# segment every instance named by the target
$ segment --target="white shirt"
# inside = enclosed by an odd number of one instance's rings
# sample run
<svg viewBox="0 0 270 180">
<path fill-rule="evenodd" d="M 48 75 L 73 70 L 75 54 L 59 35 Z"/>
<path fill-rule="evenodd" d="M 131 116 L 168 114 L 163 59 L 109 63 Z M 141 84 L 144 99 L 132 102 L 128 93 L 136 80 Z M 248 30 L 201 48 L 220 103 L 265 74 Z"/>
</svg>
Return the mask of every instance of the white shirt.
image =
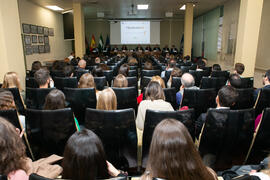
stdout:
<svg viewBox="0 0 270 180">
<path fill-rule="evenodd" d="M 75 57 L 71 55 L 67 58 L 70 60 L 71 60 Z"/>
</svg>

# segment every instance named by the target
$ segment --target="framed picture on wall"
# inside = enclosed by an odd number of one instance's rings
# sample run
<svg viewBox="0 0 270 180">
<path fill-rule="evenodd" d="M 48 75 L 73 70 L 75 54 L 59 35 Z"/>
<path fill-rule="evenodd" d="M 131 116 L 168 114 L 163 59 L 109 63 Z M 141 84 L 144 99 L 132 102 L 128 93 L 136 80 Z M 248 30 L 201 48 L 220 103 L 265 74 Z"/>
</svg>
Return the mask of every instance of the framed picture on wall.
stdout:
<svg viewBox="0 0 270 180">
<path fill-rule="evenodd" d="M 50 45 L 49 44 L 45 44 L 45 53 L 49 53 L 50 51 Z"/>
<path fill-rule="evenodd" d="M 39 26 L 38 25 L 37 33 L 39 34 L 43 34 L 44 32 L 44 31 L 43 27 Z"/>
<path fill-rule="evenodd" d="M 44 53 L 45 52 L 44 45 L 38 45 L 39 53 Z"/>
<path fill-rule="evenodd" d="M 44 43 L 44 36 L 38 36 L 38 42 L 40 43 Z"/>
<path fill-rule="evenodd" d="M 48 27 L 44 27 L 44 35 L 47 36 L 49 35 L 49 31 Z"/>
<path fill-rule="evenodd" d="M 23 33 L 28 34 L 30 34 L 31 33 L 30 26 L 29 24 L 22 24 Z"/>
<path fill-rule="evenodd" d="M 31 36 L 32 38 L 32 43 L 34 43 L 34 44 L 38 42 L 37 37 L 37 35 L 33 35 Z"/>
<path fill-rule="evenodd" d="M 49 28 L 49 36 L 54 36 L 54 29 L 53 28 Z"/>
<path fill-rule="evenodd" d="M 48 36 L 44 36 L 44 44 L 49 44 L 49 37 Z"/>
<path fill-rule="evenodd" d="M 37 34 L 37 26 L 35 25 L 31 25 L 31 34 Z"/>
<path fill-rule="evenodd" d="M 32 40 L 31 39 L 31 35 L 24 35 L 24 41 L 25 45 L 31 45 Z"/>
<path fill-rule="evenodd" d="M 32 49 L 33 54 L 35 54 L 39 53 L 39 46 L 38 45 L 34 45 L 33 44 Z"/>
<path fill-rule="evenodd" d="M 31 55 L 32 53 L 32 46 L 30 45 L 25 45 L 25 55 Z"/>
</svg>

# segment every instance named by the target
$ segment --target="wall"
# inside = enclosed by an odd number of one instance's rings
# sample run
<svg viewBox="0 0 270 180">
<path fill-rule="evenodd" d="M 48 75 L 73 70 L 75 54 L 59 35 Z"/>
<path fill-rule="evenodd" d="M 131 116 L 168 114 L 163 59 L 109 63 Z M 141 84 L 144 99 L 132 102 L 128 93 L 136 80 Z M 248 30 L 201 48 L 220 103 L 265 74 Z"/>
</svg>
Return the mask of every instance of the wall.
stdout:
<svg viewBox="0 0 270 180">
<path fill-rule="evenodd" d="M 175 45 L 179 50 L 180 43 L 184 29 L 184 24 L 183 20 L 176 20 L 178 19 L 172 20 L 168 20 L 166 19 L 160 22 L 160 47 L 164 47 L 166 45 L 170 45 L 168 46 Z M 105 44 L 107 35 L 110 35 L 110 25 L 109 21 L 105 20 L 92 20 L 86 19 L 85 22 L 85 32 L 89 45 L 91 41 L 92 33 L 95 37 L 96 45 L 98 45 L 98 43 L 100 35 L 102 35 Z M 133 48 L 136 46 L 128 46 L 128 48 Z"/>
<path fill-rule="evenodd" d="M 37 54 L 29 55 L 26 56 L 26 61 L 27 69 L 31 69 L 31 66 L 32 62 L 38 60 L 42 62 L 44 61 L 53 60 L 63 60 L 66 56 L 67 58 L 72 50 L 72 42 L 70 41 L 65 41 L 64 39 L 63 22 L 63 18 L 62 14 L 55 12 L 52 11 L 39 6 L 27 0 L 18 0 L 18 1 L 20 20 L 21 23 L 25 23 L 37 25 L 41 26 L 45 26 L 50 28 L 54 28 L 54 36 L 50 36 L 49 38 L 50 48 L 50 53 Z"/>
</svg>

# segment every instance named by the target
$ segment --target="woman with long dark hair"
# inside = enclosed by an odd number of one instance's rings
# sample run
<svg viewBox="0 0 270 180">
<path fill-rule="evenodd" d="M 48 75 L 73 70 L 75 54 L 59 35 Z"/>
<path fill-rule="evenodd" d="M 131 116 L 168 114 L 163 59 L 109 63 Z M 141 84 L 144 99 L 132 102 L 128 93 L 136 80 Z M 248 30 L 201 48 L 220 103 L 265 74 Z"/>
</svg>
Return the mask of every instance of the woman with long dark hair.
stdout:
<svg viewBox="0 0 270 180">
<path fill-rule="evenodd" d="M 61 90 L 55 89 L 51 91 L 50 92 L 46 97 L 45 99 L 44 108 L 45 110 L 49 110 L 64 109 L 66 107 L 65 102 L 65 97 L 64 93 Z"/>
<path fill-rule="evenodd" d="M 200 156 L 195 147 L 191 137 L 188 131 L 184 125 L 179 121 L 172 119 L 165 119 L 157 125 L 154 131 L 151 143 L 147 165 L 146 170 L 141 179 L 144 180 L 152 180 L 152 178 L 160 178 L 168 180 L 217 180 L 216 175 L 208 168 L 204 165 Z"/>
</svg>

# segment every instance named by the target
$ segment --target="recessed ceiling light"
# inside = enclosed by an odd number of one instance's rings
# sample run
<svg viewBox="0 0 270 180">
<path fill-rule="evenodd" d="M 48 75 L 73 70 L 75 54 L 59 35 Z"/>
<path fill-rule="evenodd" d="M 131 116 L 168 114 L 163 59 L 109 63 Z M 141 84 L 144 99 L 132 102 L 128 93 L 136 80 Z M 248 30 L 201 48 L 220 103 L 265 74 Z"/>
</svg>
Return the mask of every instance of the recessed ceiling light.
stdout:
<svg viewBox="0 0 270 180">
<path fill-rule="evenodd" d="M 45 6 L 48 8 L 55 11 L 63 11 L 64 9 L 54 5 L 49 5 L 51 6 Z"/>
<path fill-rule="evenodd" d="M 138 10 L 147 10 L 149 5 L 147 4 L 138 4 L 137 7 Z"/>
<path fill-rule="evenodd" d="M 179 9 L 182 10 L 186 10 L 186 5 L 185 4 Z M 195 7 L 195 4 L 193 4 L 193 7 Z"/>
</svg>

